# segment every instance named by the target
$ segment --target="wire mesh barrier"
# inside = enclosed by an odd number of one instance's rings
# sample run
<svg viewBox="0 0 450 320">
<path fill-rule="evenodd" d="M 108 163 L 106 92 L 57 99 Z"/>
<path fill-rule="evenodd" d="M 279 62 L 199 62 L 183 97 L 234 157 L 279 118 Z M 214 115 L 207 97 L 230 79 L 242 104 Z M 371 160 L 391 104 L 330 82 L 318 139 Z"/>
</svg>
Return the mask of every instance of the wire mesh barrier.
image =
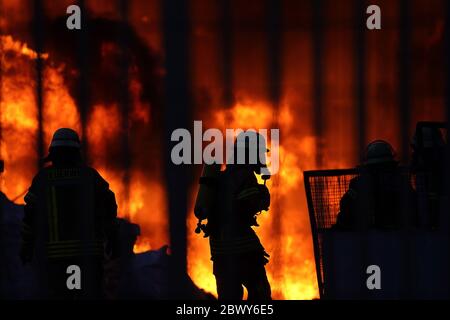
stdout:
<svg viewBox="0 0 450 320">
<path fill-rule="evenodd" d="M 332 227 L 336 222 L 337 215 L 339 211 L 339 204 L 341 199 L 347 190 L 351 180 L 356 177 L 358 173 L 356 169 L 349 169 L 347 170 L 338 170 L 320 171 L 305 173 L 308 177 L 307 181 L 311 195 L 311 206 L 312 204 L 318 231 Z"/>
<path fill-rule="evenodd" d="M 307 198 L 313 237 L 314 249 L 319 290 L 322 298 L 323 294 L 323 286 L 324 270 L 322 255 L 322 243 L 320 235 L 323 231 L 332 227 L 336 221 L 339 210 L 339 204 L 340 200 L 347 190 L 350 183 L 351 179 L 358 175 L 357 169 L 345 169 L 343 170 L 308 171 L 304 172 L 305 187 Z"/>
<path fill-rule="evenodd" d="M 305 172 L 305 186 L 312 229 L 317 277 L 321 298 L 367 299 L 428 298 L 444 298 L 449 297 L 447 269 L 449 265 L 448 246 L 449 241 L 446 223 L 445 197 L 430 198 L 430 180 L 426 174 L 412 175 L 407 168 L 399 168 L 398 175 L 384 174 L 366 184 L 369 175 L 362 169 L 352 169 L 311 171 Z M 367 280 L 370 275 L 366 272 L 370 266 L 379 267 L 383 276 L 382 290 L 374 290 L 368 287 Z M 347 210 L 355 210 L 357 214 L 348 217 L 356 222 L 343 229 L 340 224 Z M 373 188 L 373 183 L 382 182 L 382 187 Z M 349 206 L 348 201 L 356 203 Z"/>
</svg>

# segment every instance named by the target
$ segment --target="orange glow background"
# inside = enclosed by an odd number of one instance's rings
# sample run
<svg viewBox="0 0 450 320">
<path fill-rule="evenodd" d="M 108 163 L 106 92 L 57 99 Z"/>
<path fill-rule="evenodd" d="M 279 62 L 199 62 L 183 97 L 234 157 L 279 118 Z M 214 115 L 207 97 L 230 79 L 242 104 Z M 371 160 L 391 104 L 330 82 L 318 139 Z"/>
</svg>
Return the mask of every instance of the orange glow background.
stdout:
<svg viewBox="0 0 450 320">
<path fill-rule="evenodd" d="M 303 170 L 317 169 L 316 156 L 319 147 L 323 158 L 323 168 L 341 168 L 356 165 L 360 152 L 356 146 L 354 39 L 352 23 L 355 13 L 352 1 L 324 1 L 323 105 L 324 111 L 322 136 L 317 136 L 314 129 L 313 60 L 312 1 L 282 1 L 281 64 L 281 99 L 276 107 L 269 99 L 269 79 L 264 1 L 231 1 L 231 86 L 234 102 L 227 106 L 224 98 L 223 55 L 219 1 L 195 0 L 191 2 L 190 64 L 191 76 L 190 88 L 194 102 L 193 119 L 203 121 L 203 128 L 280 128 L 280 172 L 267 182 L 273 196 L 271 210 L 259 216 L 257 232 L 272 258 L 267 268 L 274 299 L 313 299 L 318 297 L 312 241 L 303 183 Z M 142 233 L 135 247 L 135 253 L 157 248 L 168 243 L 168 229 L 166 189 L 160 168 L 163 152 L 139 150 L 140 141 L 151 138 L 134 127 L 156 127 L 158 119 L 152 118 L 152 108 L 158 108 L 138 98 L 143 87 L 133 74 L 130 78 L 130 106 L 129 119 L 123 119 L 119 104 L 99 101 L 90 106 L 84 139 L 87 145 L 89 163 L 100 171 L 116 194 L 120 215 L 140 225 Z M 36 52 L 31 49 L 32 34 L 27 26 L 32 18 L 28 0 L 10 1 L 0 0 L 0 27 L 1 89 L 0 93 L 1 157 L 6 163 L 1 179 L 1 191 L 17 203 L 23 203 L 23 194 L 37 170 L 37 117 L 35 67 Z M 367 142 L 376 138 L 389 140 L 396 149 L 400 144 L 398 96 L 398 81 L 399 1 L 373 1 L 382 8 L 382 31 L 366 32 L 366 120 Z M 443 0 L 413 1 L 412 8 L 412 35 L 411 124 L 411 136 L 416 122 L 420 120 L 444 120 L 442 61 Z M 63 65 L 54 62 L 52 52 L 47 52 L 42 57 L 44 61 L 43 116 L 44 144 L 48 145 L 54 130 L 60 127 L 70 127 L 81 131 L 80 114 L 62 75 Z M 129 1 L 129 22 L 141 39 L 163 57 L 161 21 L 161 0 L 149 1 Z M 188 220 L 188 271 L 197 286 L 215 294 L 215 285 L 207 240 L 193 233 L 197 221 L 191 211 Z M 120 140 L 123 121 L 128 121 L 133 133 L 130 138 L 131 162 L 128 185 L 115 158 L 105 156 Z M 119 15 L 114 1 L 86 1 L 92 17 L 118 19 Z M 43 1 L 47 16 L 51 18 L 66 14 L 65 9 L 72 1 Z M 194 182 L 190 188 L 191 209 L 198 187 Z"/>
</svg>

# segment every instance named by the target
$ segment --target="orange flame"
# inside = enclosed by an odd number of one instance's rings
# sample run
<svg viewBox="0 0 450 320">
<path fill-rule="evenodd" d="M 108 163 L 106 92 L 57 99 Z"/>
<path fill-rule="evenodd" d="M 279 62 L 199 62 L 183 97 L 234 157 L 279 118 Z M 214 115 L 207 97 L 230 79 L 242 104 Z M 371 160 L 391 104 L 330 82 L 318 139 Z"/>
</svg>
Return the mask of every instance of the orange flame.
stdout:
<svg viewBox="0 0 450 320">
<path fill-rule="evenodd" d="M 37 54 L 22 43 L 14 40 L 11 36 L 1 36 L 1 68 L 2 72 L 1 91 L 1 122 L 2 128 L 1 157 L 5 160 L 6 168 L 1 177 L 1 189 L 8 197 L 19 203 L 23 203 L 23 196 L 37 170 L 36 144 L 38 127 L 34 65 Z M 146 251 L 153 247 L 161 246 L 167 243 L 167 227 L 165 193 L 162 183 L 147 178 L 143 172 L 132 168 L 130 176 L 130 194 L 128 199 L 124 198 L 125 190 L 122 172 L 118 169 L 109 167 L 110 159 L 105 159 L 104 155 L 110 146 L 117 144 L 117 137 L 121 132 L 121 118 L 118 106 L 95 105 L 92 109 L 87 127 L 87 143 L 93 165 L 110 184 L 110 188 L 116 193 L 120 216 L 125 217 L 140 225 L 142 235 L 135 247 L 135 252 Z M 55 130 L 60 127 L 70 127 L 80 132 L 81 125 L 79 115 L 73 99 L 70 95 L 61 74 L 61 70 L 54 66 L 45 64 L 43 82 L 44 108 L 43 112 L 44 144 L 48 145 Z M 138 98 L 141 87 L 133 78 L 130 82 L 130 90 L 133 108 L 131 112 L 131 121 L 149 122 L 149 107 L 141 103 Z M 44 54 L 43 58 L 47 59 L 49 54 Z"/>
<path fill-rule="evenodd" d="M 37 54 L 24 44 L 14 40 L 11 36 L 2 36 L 0 40 L 2 45 L 1 60 L 1 69 L 3 74 L 1 84 L 1 113 L 2 135 L 1 154 L 6 164 L 5 171 L 2 176 L 2 189 L 9 198 L 14 199 L 24 193 L 30 182 L 37 168 L 36 145 L 35 143 L 38 129 L 35 85 L 34 65 Z M 54 131 L 59 127 L 66 126 L 79 130 L 79 117 L 74 103 L 63 83 L 62 77 L 56 68 L 48 65 L 44 71 L 43 91 L 44 107 L 43 113 L 44 121 L 44 135 L 45 143 L 48 144 Z M 20 196 L 18 202 L 22 202 Z"/>
</svg>

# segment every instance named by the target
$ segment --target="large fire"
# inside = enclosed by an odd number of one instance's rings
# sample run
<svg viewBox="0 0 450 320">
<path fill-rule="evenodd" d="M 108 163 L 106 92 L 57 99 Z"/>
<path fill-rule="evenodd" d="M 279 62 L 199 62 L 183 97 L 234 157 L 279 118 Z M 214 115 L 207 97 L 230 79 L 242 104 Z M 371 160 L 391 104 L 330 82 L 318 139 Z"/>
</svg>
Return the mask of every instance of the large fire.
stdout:
<svg viewBox="0 0 450 320">
<path fill-rule="evenodd" d="M 357 144 L 356 61 L 353 1 L 323 1 L 323 36 L 316 37 L 312 1 L 282 1 L 282 23 L 279 37 L 280 69 L 280 104 L 276 106 L 269 102 L 271 75 L 269 69 L 267 20 L 271 13 L 258 1 L 215 1 L 191 0 L 191 32 L 189 37 L 191 74 L 189 79 L 194 103 L 192 110 L 196 120 L 203 120 L 204 127 L 229 128 L 280 128 L 280 172 L 267 182 L 272 195 L 271 209 L 258 217 L 260 226 L 256 230 L 271 258 L 267 268 L 275 299 L 312 299 L 318 296 L 310 228 L 303 186 L 303 171 L 317 168 L 316 164 L 329 168 L 349 167 L 359 160 L 359 152 Z M 91 102 L 87 118 L 78 111 L 73 85 L 67 77 L 67 65 L 74 67 L 76 45 L 67 39 L 68 34 L 45 34 L 44 46 L 53 41 L 48 53 L 43 55 L 43 126 L 44 145 L 48 145 L 55 128 L 66 126 L 84 132 L 89 164 L 98 169 L 116 194 L 120 215 L 140 225 L 142 234 L 135 247 L 135 253 L 158 248 L 168 243 L 168 220 L 165 183 L 161 173 L 162 154 L 160 145 L 148 139 L 151 134 L 161 131 L 158 106 L 149 97 L 155 95 L 160 70 L 144 57 L 150 47 L 164 57 L 162 1 L 129 1 L 129 26 L 143 42 L 130 43 L 139 54 L 129 73 L 129 109 L 125 114 L 117 98 L 114 74 L 118 48 L 114 46 L 114 30 L 120 15 L 115 1 L 93 0 L 84 2 L 92 18 L 103 18 L 102 32 L 90 34 L 94 50 L 88 51 L 95 80 L 89 87 L 101 91 Z M 13 34 L 21 39 L 34 39 L 29 27 L 34 17 L 28 0 L 0 1 L 0 29 L 0 158 L 5 160 L 5 171 L 1 176 L 1 191 L 17 203 L 22 203 L 24 194 L 38 168 L 38 109 L 36 101 L 36 53 L 31 46 L 8 35 Z M 398 104 L 400 89 L 399 59 L 398 52 L 401 4 L 396 1 L 380 0 L 385 28 L 382 32 L 367 31 L 365 35 L 365 121 L 365 144 L 374 139 L 386 139 L 399 149 L 401 116 Z M 445 118 L 444 98 L 443 34 L 445 0 L 411 2 L 411 19 L 422 22 L 411 27 L 412 68 L 410 73 L 411 119 L 411 134 L 415 122 L 420 120 L 441 121 Z M 193 233 L 196 222 L 191 209 L 188 221 L 188 273 L 198 286 L 212 293 L 216 292 L 207 239 Z M 315 42 L 322 41 L 321 74 L 322 107 L 319 113 L 315 91 Z M 72 0 L 42 1 L 46 18 L 60 18 Z M 225 3 L 231 7 L 229 21 L 223 11 Z M 189 198 L 194 201 L 198 186 L 193 185 Z M 121 148 L 124 136 L 128 137 L 128 148 Z M 142 92 L 147 93 L 148 103 L 139 99 Z M 320 114 L 320 127 L 314 120 Z M 137 77 L 136 69 L 143 72 Z"/>
<path fill-rule="evenodd" d="M 294 127 L 289 105 L 284 105 L 279 112 L 278 119 L 282 134 L 280 150 L 280 172 L 267 182 L 272 194 L 272 206 L 270 211 L 262 214 L 259 218 L 260 227 L 257 231 L 272 258 L 267 267 L 274 298 L 283 299 L 312 299 L 318 295 L 307 211 L 303 194 L 302 169 L 313 165 L 315 139 L 311 137 L 300 137 L 289 134 Z M 24 44 L 7 36 L 1 36 L 2 50 L 1 114 L 2 136 L 1 155 L 7 164 L 2 179 L 2 192 L 18 203 L 23 203 L 23 195 L 37 169 L 36 139 L 38 130 L 34 65 L 37 55 Z M 135 247 L 135 252 L 141 252 L 167 244 L 167 213 L 165 199 L 165 188 L 162 181 L 151 179 L 138 169 L 132 167 L 128 184 L 124 179 L 123 173 L 102 156 L 121 132 L 121 116 L 118 105 L 94 105 L 89 117 L 86 131 L 89 159 L 109 183 L 117 198 L 120 215 L 140 225 L 142 234 Z M 49 143 L 53 131 L 60 127 L 72 127 L 80 131 L 80 118 L 73 99 L 68 92 L 58 66 L 46 62 L 44 70 L 44 117 L 45 145 Z M 268 104 L 248 100 L 237 104 L 231 109 L 217 111 L 209 121 L 209 126 L 221 128 L 270 128 L 274 122 L 272 110 Z M 189 236 L 188 256 L 189 274 L 197 285 L 207 291 L 215 293 L 215 285 L 207 240 L 193 233 L 196 221 L 191 212 L 188 221 Z M 133 99 L 131 118 L 146 124 L 149 120 L 148 107 Z M 135 84 L 135 90 L 130 90 L 131 95 L 137 95 L 139 85 Z M 192 191 L 192 200 L 197 190 L 196 186 Z M 44 59 L 52 59 L 47 54 Z M 279 226 L 275 227 L 277 218 Z"/>
</svg>

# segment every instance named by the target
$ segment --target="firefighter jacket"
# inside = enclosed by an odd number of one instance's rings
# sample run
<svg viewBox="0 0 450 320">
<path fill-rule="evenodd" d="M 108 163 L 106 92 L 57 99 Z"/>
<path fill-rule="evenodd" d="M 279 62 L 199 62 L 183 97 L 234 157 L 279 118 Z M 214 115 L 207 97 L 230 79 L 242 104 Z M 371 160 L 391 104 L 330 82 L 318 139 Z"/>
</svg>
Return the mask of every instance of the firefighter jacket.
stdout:
<svg viewBox="0 0 450 320">
<path fill-rule="evenodd" d="M 350 181 L 349 188 L 340 201 L 340 211 L 338 215 L 335 227 L 339 229 L 348 230 L 352 230 L 372 228 L 381 229 L 395 229 L 408 226 L 411 227 L 417 225 L 417 209 L 415 203 L 415 193 L 411 185 L 409 175 L 403 173 L 397 168 L 388 168 L 375 173 L 362 170 L 361 174 Z"/>
<path fill-rule="evenodd" d="M 59 167 L 51 166 L 41 170 L 35 177 L 29 190 L 25 197 L 25 213 L 23 221 L 22 237 L 23 241 L 21 255 L 24 262 L 31 260 L 31 256 L 37 251 L 49 259 L 61 259 L 84 256 L 103 256 L 105 245 L 109 239 L 115 239 L 117 207 L 114 193 L 109 189 L 109 185 L 96 170 L 85 166 L 67 167 Z M 36 250 L 38 246 L 41 250 Z"/>
<path fill-rule="evenodd" d="M 208 229 L 210 233 L 210 244 L 212 259 L 218 256 L 225 255 L 253 253 L 259 253 L 266 255 L 263 247 L 258 237 L 252 227 L 257 225 L 255 216 L 262 210 L 268 210 L 270 203 L 270 195 L 266 186 L 258 183 L 253 171 L 243 166 L 228 166 L 226 170 L 220 173 L 217 185 L 217 197 L 212 215 L 208 219 Z"/>
</svg>

